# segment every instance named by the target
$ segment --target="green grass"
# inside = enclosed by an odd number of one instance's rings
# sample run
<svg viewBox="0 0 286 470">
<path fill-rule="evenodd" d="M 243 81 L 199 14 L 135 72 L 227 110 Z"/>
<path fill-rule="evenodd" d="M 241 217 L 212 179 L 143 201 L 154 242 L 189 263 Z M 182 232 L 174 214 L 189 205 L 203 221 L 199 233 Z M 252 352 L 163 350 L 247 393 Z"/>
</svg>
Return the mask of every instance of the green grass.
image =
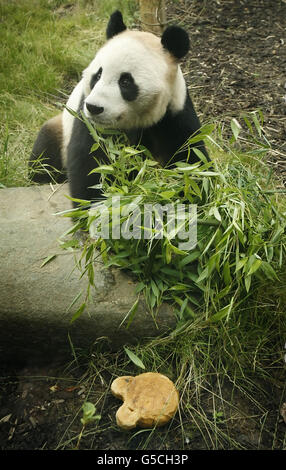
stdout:
<svg viewBox="0 0 286 470">
<path fill-rule="evenodd" d="M 261 235 L 259 256 L 277 270 L 279 281 L 265 277 L 259 278 L 258 262 L 249 285 L 240 269 L 240 284 L 236 284 L 233 253 L 224 244 L 218 270 L 210 263 L 211 255 L 216 255 L 215 247 L 201 259 L 198 275 L 208 268 L 203 279 L 204 290 L 198 306 L 184 302 L 191 292 L 184 279 L 176 280 L 166 271 L 160 285 L 156 271 L 148 270 L 140 277 L 140 261 L 135 249 L 132 258 L 113 258 L 127 250 L 121 240 L 107 251 L 107 246 L 101 245 L 106 262 L 133 270 L 147 293 L 148 300 L 153 307 L 163 299 L 172 301 L 177 311 L 179 328 L 168 336 L 130 348 L 143 363 L 146 371 L 158 371 L 166 374 L 177 384 L 181 398 L 180 414 L 165 430 L 124 434 L 124 440 L 138 448 L 188 448 L 188 441 L 193 449 L 203 444 L 207 448 L 250 448 L 239 439 L 243 425 L 249 433 L 255 430 L 268 448 L 282 448 L 285 443 L 280 431 L 279 406 L 285 399 L 284 350 L 286 327 L 285 261 L 281 262 L 280 253 L 283 234 L 278 227 L 284 227 L 285 195 L 275 191 L 277 183 L 264 159 L 270 147 L 263 137 L 261 115 L 257 114 L 246 117 L 244 123 L 248 133 L 239 141 L 242 132 L 234 120 L 230 125 L 233 135 L 230 143 L 216 126 L 217 135 L 209 144 L 219 172 L 226 175 L 228 168 L 227 184 L 220 187 L 219 177 L 205 177 L 203 181 L 189 171 L 183 176 L 186 196 L 208 208 L 202 215 L 219 221 L 219 217 L 223 218 L 225 231 L 229 217 L 234 215 L 228 196 L 228 191 L 233 191 L 258 210 L 254 225 L 248 227 L 248 240 L 255 233 Z M 116 8 L 122 9 L 131 25 L 136 3 L 130 0 L 90 1 L 0 0 L 1 29 L 0 34 L 1 69 L 0 74 L 0 136 L 0 186 L 28 185 L 27 162 L 37 132 L 44 121 L 58 112 L 82 72 L 104 40 L 106 23 L 109 14 Z M 116 353 L 102 352 L 100 345 L 87 359 L 88 366 L 82 379 L 89 391 L 86 401 L 96 404 L 96 412 L 103 416 L 111 382 L 116 376 L 142 373 L 123 350 Z M 178 197 L 183 171 L 172 174 L 155 166 L 153 161 L 138 180 L 138 184 L 154 183 L 153 201 L 163 203 Z M 114 425 L 109 420 L 83 430 L 81 437 L 68 428 L 59 443 L 59 448 L 74 448 L 79 441 L 83 444 L 89 439 L 96 439 L 99 433 L 114 432 Z M 118 176 L 113 190 L 108 183 L 108 169 L 103 174 L 106 191 L 122 192 L 125 196 L 138 196 L 139 186 L 129 184 L 123 173 L 132 169 L 126 159 L 131 149 L 127 149 L 119 165 L 112 161 Z M 220 294 L 226 283 L 232 293 L 238 285 L 242 294 L 250 294 L 246 301 L 239 303 L 232 310 L 222 311 L 226 304 L 221 304 Z M 158 265 L 176 268 L 181 256 L 173 245 L 166 243 L 158 254 Z M 86 245 L 82 260 L 83 269 L 87 268 L 92 281 L 92 269 L 88 268 L 91 252 Z M 207 284 L 212 274 L 218 287 L 212 293 Z M 98 398 L 98 391 L 93 392 L 96 381 L 106 390 Z M 140 154 L 131 156 L 135 165 L 141 165 L 141 158 Z M 223 259 L 232 261 L 227 270 Z M 80 416 L 71 417 L 71 422 L 80 421 Z M 174 184 L 175 192 L 170 191 L 170 180 Z M 214 321 L 210 322 L 208 318 L 219 313 Z M 169 294 L 175 292 L 179 302 Z M 211 230 L 217 230 L 217 225 L 210 225 Z M 114 407 L 110 412 L 113 417 L 116 411 Z M 244 216 L 250 221 L 248 210 Z M 241 225 L 241 212 L 237 220 Z M 234 229 L 232 236 L 239 236 Z M 251 252 L 251 242 L 247 247 Z"/>
<path fill-rule="evenodd" d="M 54 0 L 48 2 L 44 0 L 24 0 L 20 2 L 12 0 L 0 0 L 0 16 L 1 20 L 0 39 L 1 66 L 0 73 L 0 143 L 0 184 L 6 186 L 25 185 L 29 184 L 27 177 L 27 162 L 37 133 L 44 121 L 59 112 L 75 84 L 80 78 L 82 71 L 89 63 L 104 40 L 106 24 L 109 14 L 116 8 L 121 8 L 128 24 L 131 18 L 130 13 L 134 7 L 130 1 L 97 1 L 74 1 Z"/>
</svg>

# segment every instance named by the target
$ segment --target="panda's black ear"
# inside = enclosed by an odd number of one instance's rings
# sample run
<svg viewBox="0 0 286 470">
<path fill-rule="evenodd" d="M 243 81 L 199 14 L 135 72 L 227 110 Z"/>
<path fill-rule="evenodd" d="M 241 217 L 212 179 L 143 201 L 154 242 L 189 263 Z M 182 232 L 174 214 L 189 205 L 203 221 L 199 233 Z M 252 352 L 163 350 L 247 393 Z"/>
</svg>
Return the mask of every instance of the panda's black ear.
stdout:
<svg viewBox="0 0 286 470">
<path fill-rule="evenodd" d="M 111 14 L 107 27 L 106 32 L 107 39 L 109 39 L 118 34 L 126 30 L 127 28 L 123 21 L 122 15 L 120 11 L 118 10 L 117 10 Z"/>
<path fill-rule="evenodd" d="M 188 34 L 185 30 L 180 27 L 176 26 L 168 26 L 162 35 L 161 42 L 163 47 L 169 51 L 175 58 L 180 59 L 184 57 L 188 52 L 190 47 L 190 43 Z"/>
</svg>

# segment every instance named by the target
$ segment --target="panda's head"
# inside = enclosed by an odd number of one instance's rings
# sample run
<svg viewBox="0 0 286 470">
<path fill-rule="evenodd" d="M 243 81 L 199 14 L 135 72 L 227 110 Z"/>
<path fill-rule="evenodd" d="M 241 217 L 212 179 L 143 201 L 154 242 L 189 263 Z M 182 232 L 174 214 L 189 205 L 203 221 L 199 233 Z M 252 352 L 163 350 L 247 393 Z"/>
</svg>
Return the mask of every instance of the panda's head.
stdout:
<svg viewBox="0 0 286 470">
<path fill-rule="evenodd" d="M 161 39 L 150 33 L 144 32 L 127 30 L 120 12 L 117 11 L 111 15 L 107 29 L 107 43 L 99 50 L 94 59 L 83 73 L 84 100 L 84 112 L 86 116 L 102 127 L 116 128 L 120 129 L 147 128 L 158 122 L 165 115 L 167 108 L 175 113 L 183 109 L 186 97 L 186 85 L 178 62 L 189 51 L 189 39 L 187 33 L 179 27 L 173 26 L 168 27 L 163 34 Z"/>
</svg>

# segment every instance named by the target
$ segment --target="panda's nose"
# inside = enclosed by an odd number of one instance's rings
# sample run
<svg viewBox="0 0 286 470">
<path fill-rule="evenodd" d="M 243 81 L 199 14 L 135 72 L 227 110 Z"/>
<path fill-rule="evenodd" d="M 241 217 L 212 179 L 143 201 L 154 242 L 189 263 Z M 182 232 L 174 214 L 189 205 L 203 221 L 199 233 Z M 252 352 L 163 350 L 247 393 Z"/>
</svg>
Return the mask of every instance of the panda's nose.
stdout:
<svg viewBox="0 0 286 470">
<path fill-rule="evenodd" d="M 88 103 L 87 101 L 86 103 L 86 107 L 89 112 L 93 115 L 97 115 L 101 114 L 104 110 L 104 109 L 105 108 L 101 107 Z"/>
</svg>

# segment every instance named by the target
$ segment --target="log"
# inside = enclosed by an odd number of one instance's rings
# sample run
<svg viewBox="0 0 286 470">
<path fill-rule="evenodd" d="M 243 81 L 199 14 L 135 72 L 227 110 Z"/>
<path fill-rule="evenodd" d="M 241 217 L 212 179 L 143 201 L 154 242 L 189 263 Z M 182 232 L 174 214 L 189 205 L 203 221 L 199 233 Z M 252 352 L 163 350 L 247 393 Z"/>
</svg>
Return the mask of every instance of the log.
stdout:
<svg viewBox="0 0 286 470">
<path fill-rule="evenodd" d="M 59 244 L 59 239 L 71 225 L 70 219 L 55 214 L 71 207 L 69 200 L 64 196 L 69 193 L 66 186 L 58 186 L 54 192 L 50 185 L 24 188 L 5 188 L 0 191 L 0 362 L 39 364 L 50 362 L 61 362 L 72 358 L 74 353 L 79 349 L 91 350 L 95 345 L 115 351 L 127 344 L 133 344 L 147 337 L 154 337 L 166 333 L 175 326 L 174 313 L 169 305 L 163 304 L 156 317 L 156 325 L 146 306 L 144 299 L 140 297 L 137 312 L 129 328 L 122 322 L 137 298 L 134 281 L 124 272 L 116 268 L 106 269 L 100 260 L 95 266 L 95 286 L 87 310 L 77 320 L 71 323 L 71 319 L 83 301 L 88 284 L 87 275 L 82 276 L 75 262 L 80 256 L 80 252 L 71 252 L 62 250 Z M 50 262 L 41 267 L 44 261 L 51 255 L 56 255 Z M 83 295 L 73 304 L 80 291 Z"/>
</svg>

